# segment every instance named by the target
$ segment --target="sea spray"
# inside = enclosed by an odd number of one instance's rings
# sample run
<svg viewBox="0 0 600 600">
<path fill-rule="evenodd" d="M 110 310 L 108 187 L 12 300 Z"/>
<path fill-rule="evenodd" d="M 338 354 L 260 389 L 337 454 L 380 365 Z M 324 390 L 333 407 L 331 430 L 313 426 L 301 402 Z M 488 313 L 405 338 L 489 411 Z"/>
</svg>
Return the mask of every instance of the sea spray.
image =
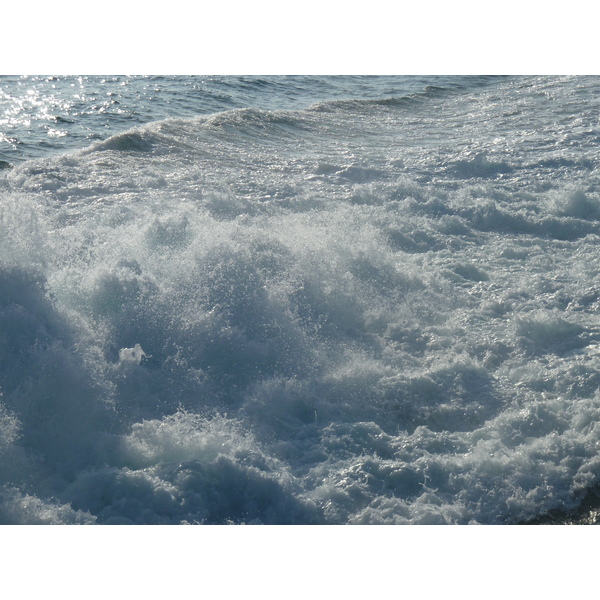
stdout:
<svg viewBox="0 0 600 600">
<path fill-rule="evenodd" d="M 141 122 L 67 152 L 15 163 L 1 178 L 0 301 L 0 521 L 4 523 L 414 523 L 516 523 L 557 510 L 574 510 L 598 480 L 598 387 L 600 380 L 598 309 L 598 174 L 590 129 L 596 118 L 596 78 L 493 78 L 367 98 L 315 98 L 305 106 L 238 106 Z M 545 103 L 545 90 L 552 90 L 557 102 Z"/>
</svg>

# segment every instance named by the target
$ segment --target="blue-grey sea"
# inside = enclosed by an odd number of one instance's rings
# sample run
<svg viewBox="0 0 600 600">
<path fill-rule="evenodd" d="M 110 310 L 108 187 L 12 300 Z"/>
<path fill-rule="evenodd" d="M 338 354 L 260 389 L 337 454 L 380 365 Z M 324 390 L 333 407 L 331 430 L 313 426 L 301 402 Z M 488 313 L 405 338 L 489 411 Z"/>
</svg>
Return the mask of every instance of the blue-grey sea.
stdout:
<svg viewBox="0 0 600 600">
<path fill-rule="evenodd" d="M 515 524 L 574 513 L 592 497 L 600 479 L 600 78 L 588 76 L 443 76 L 86 76 L 0 77 L 0 524 Z"/>
</svg>

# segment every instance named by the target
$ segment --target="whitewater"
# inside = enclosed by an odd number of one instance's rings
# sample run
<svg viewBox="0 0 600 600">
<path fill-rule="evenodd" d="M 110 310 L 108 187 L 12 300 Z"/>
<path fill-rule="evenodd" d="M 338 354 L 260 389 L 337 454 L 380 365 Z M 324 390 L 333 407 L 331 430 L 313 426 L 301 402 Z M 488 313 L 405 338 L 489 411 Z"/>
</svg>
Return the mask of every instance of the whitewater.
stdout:
<svg viewBox="0 0 600 600">
<path fill-rule="evenodd" d="M 593 497 L 600 478 L 600 191 L 600 78 L 596 77 L 170 77 L 0 77 L 0 524 L 515 524 L 574 514 Z"/>
</svg>

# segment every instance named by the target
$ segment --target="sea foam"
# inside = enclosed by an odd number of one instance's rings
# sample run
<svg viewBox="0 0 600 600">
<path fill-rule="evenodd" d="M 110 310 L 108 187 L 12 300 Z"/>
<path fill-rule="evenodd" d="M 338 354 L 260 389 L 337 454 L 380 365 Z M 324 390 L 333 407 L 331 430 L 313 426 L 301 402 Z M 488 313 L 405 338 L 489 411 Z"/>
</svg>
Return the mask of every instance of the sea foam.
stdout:
<svg viewBox="0 0 600 600">
<path fill-rule="evenodd" d="M 545 177 L 538 146 L 516 152 L 510 135 L 496 141 L 474 118 L 465 120 L 465 108 L 515 132 L 527 124 L 490 104 L 486 89 L 458 93 L 439 90 L 405 101 L 331 103 L 299 111 L 237 110 L 189 119 L 170 119 L 139 126 L 76 152 L 22 163 L 6 173 L 2 181 L 0 284 L 0 432 L 1 522 L 18 523 L 515 523 L 558 509 L 572 509 L 598 480 L 599 336 L 595 283 L 599 270 L 596 174 L 586 154 L 573 158 L 562 178 Z M 536 113 L 536 95 L 526 97 L 542 136 L 557 126 L 551 115 Z M 507 106 L 523 92 L 513 80 L 500 82 Z M 439 134 L 453 128 L 456 139 L 451 145 Z"/>
</svg>

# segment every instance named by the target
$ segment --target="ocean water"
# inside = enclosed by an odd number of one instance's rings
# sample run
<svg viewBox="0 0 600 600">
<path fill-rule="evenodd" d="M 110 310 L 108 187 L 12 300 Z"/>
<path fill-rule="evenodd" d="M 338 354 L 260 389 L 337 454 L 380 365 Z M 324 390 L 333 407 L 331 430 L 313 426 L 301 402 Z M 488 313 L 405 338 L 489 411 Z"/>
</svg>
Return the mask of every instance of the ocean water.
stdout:
<svg viewBox="0 0 600 600">
<path fill-rule="evenodd" d="M 0 87 L 0 524 L 514 524 L 577 509 L 600 480 L 600 169 L 600 77 L 231 77 L 121 77 L 1 77 Z"/>
</svg>

